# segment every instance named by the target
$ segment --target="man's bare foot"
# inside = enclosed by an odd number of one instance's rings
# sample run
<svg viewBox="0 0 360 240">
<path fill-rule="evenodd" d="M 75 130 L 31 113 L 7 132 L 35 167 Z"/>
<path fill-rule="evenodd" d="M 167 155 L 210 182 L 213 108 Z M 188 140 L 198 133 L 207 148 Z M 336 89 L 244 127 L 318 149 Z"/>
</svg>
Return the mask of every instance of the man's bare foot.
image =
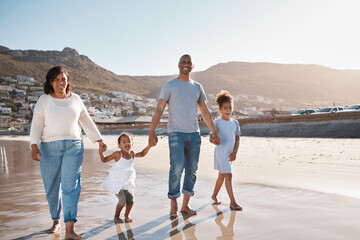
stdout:
<svg viewBox="0 0 360 240">
<path fill-rule="evenodd" d="M 214 195 L 210 198 L 215 202 L 212 204 L 219 205 L 223 202 L 218 201 L 216 196 L 215 197 Z"/>
<path fill-rule="evenodd" d="M 181 208 L 181 212 L 184 212 L 190 215 L 196 215 L 197 214 L 196 210 L 189 208 L 191 207 L 186 206 Z"/>
<path fill-rule="evenodd" d="M 230 204 L 230 209 L 233 210 L 237 211 L 241 211 L 244 209 L 236 203 L 232 203 L 234 204 Z"/>
<path fill-rule="evenodd" d="M 171 218 L 176 218 L 178 217 L 177 210 L 178 212 L 177 200 L 175 199 L 171 199 L 171 205 L 170 214 L 169 214 Z"/>
<path fill-rule="evenodd" d="M 125 223 L 129 223 L 133 221 L 133 219 L 127 216 L 125 216 Z"/>
<path fill-rule="evenodd" d="M 114 223 L 117 224 L 125 222 L 121 219 L 122 218 L 117 217 L 114 218 Z"/>
<path fill-rule="evenodd" d="M 169 214 L 170 218 L 177 218 L 178 216 L 177 212 L 170 212 Z"/>
<path fill-rule="evenodd" d="M 59 221 L 54 221 L 52 227 L 47 231 L 50 233 L 55 233 L 61 229 L 61 226 Z"/>
<path fill-rule="evenodd" d="M 65 237 L 66 240 L 79 240 L 83 238 L 83 235 L 79 235 L 75 233 L 70 233 L 72 234 L 66 234 Z"/>
</svg>

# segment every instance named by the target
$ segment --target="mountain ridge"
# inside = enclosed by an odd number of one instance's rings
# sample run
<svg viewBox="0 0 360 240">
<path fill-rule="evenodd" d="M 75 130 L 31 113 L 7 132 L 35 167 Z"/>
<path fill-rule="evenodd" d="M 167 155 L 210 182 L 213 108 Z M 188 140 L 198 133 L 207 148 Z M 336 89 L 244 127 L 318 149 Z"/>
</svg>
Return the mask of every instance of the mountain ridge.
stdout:
<svg viewBox="0 0 360 240">
<path fill-rule="evenodd" d="M 252 63 L 246 62 L 231 61 L 214 65 L 203 71 L 193 72 L 191 78 L 202 84 L 212 103 L 214 95 L 222 89 L 228 90 L 232 95 L 237 96 L 238 104 L 271 107 L 290 107 L 311 106 L 318 102 L 350 105 L 360 102 L 358 91 L 360 87 L 360 70 L 339 70 L 315 64 L 285 64 L 261 62 Z M 80 54 L 74 49 L 67 47 L 60 51 L 18 50 L 12 50 L 4 46 L 0 46 L 0 77 L 23 75 L 33 77 L 43 83 L 47 70 L 55 65 L 62 65 L 68 69 L 72 86 L 77 90 L 91 91 L 103 94 L 113 91 L 123 91 L 143 96 L 157 98 L 164 83 L 178 75 L 156 76 L 140 76 L 118 75 L 94 63 L 89 57 Z M 258 98 L 260 102 L 256 104 L 257 100 L 250 103 L 250 98 Z"/>
</svg>

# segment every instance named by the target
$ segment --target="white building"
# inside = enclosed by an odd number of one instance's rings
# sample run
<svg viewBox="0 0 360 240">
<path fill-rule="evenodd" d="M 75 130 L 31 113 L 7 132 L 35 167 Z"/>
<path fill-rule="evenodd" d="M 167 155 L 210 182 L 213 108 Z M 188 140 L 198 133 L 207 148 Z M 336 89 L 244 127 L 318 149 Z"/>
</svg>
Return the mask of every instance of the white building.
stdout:
<svg viewBox="0 0 360 240">
<path fill-rule="evenodd" d="M 34 83 L 34 79 L 30 77 L 20 76 L 16 76 L 16 78 L 19 82 L 20 83 Z"/>
<path fill-rule="evenodd" d="M 12 112 L 11 109 L 12 108 L 0 107 L 0 112 L 3 114 L 10 114 Z"/>
<path fill-rule="evenodd" d="M 38 98 L 37 96 L 28 96 L 28 102 L 37 102 Z"/>
<path fill-rule="evenodd" d="M 20 103 L 25 102 L 25 97 L 17 97 L 14 99 L 14 103 Z"/>
<path fill-rule="evenodd" d="M 138 112 L 142 113 L 146 113 L 146 109 L 144 108 L 138 108 Z"/>
<path fill-rule="evenodd" d="M 11 121 L 11 117 L 9 116 L 0 116 L 0 123 L 10 123 Z"/>
<path fill-rule="evenodd" d="M 83 102 L 85 106 L 91 106 L 92 104 L 90 100 L 86 99 L 82 99 Z"/>
<path fill-rule="evenodd" d="M 100 102 L 105 103 L 109 103 L 110 99 L 106 96 L 102 95 L 99 97 Z"/>
<path fill-rule="evenodd" d="M 10 93 L 12 90 L 12 88 L 8 86 L 2 86 L 1 88 L 1 92 L 4 93 Z"/>
</svg>

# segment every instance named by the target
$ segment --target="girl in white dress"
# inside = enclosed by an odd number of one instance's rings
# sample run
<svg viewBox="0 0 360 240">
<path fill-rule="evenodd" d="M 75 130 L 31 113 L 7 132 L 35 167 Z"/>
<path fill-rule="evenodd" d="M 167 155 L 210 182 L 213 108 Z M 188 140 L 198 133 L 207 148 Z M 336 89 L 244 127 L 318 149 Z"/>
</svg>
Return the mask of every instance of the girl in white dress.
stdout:
<svg viewBox="0 0 360 240">
<path fill-rule="evenodd" d="M 124 132 L 120 135 L 118 139 L 118 146 L 120 149 L 120 151 L 116 151 L 109 156 L 105 156 L 104 152 L 106 148 L 99 147 L 99 154 L 102 162 L 108 162 L 115 159 L 115 163 L 109 171 L 109 175 L 102 184 L 102 188 L 107 189 L 109 192 L 114 194 L 118 197 L 119 201 L 116 207 L 114 219 L 115 223 L 123 223 L 123 221 L 120 217 L 121 210 L 126 204 L 125 215 L 124 213 L 125 222 L 132 222 L 133 219 L 129 217 L 130 212 L 132 208 L 134 201 L 135 180 L 136 174 L 135 170 L 133 166 L 133 159 L 136 157 L 143 157 L 147 154 L 149 150 L 153 145 L 149 145 L 140 152 L 135 154 L 131 149 L 133 145 L 133 136 L 129 133 Z"/>
<path fill-rule="evenodd" d="M 233 193 L 232 184 L 232 179 L 231 164 L 236 158 L 237 152 L 239 147 L 240 135 L 240 127 L 238 121 L 230 118 L 232 114 L 233 106 L 233 97 L 226 91 L 222 90 L 216 97 L 216 101 L 219 107 L 219 111 L 221 116 L 222 117 L 215 120 L 215 126 L 217 133 L 221 140 L 221 144 L 215 146 L 214 155 L 214 169 L 219 171 L 218 177 L 215 186 L 212 196 L 213 202 L 218 205 L 222 203 L 218 201 L 217 196 L 225 179 L 225 186 L 230 199 L 230 210 L 242 210 L 242 207 L 237 204 Z M 215 143 L 215 139 L 211 133 L 210 142 Z"/>
</svg>

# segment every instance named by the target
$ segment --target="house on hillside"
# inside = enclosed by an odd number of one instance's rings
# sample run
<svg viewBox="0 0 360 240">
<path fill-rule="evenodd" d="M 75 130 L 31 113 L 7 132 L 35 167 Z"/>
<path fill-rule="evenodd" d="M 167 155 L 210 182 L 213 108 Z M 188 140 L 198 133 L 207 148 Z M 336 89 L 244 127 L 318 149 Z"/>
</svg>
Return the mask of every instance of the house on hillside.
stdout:
<svg viewBox="0 0 360 240">
<path fill-rule="evenodd" d="M 19 84 L 33 84 L 35 82 L 33 78 L 29 77 L 21 76 L 17 75 L 19 76 L 16 76 L 16 80 L 18 80 Z"/>
<path fill-rule="evenodd" d="M 0 112 L 3 114 L 8 114 L 12 113 L 12 112 L 11 108 L 5 107 L 0 107 Z"/>
<path fill-rule="evenodd" d="M 11 121 L 11 117 L 7 115 L 1 115 L 0 118 L 0 123 L 10 123 Z"/>
<path fill-rule="evenodd" d="M 9 86 L 0 86 L 1 87 L 1 91 L 2 93 L 6 93 L 9 94 L 12 90 L 13 89 Z"/>
<path fill-rule="evenodd" d="M 26 96 L 26 91 L 17 89 L 15 89 L 17 96 Z"/>
<path fill-rule="evenodd" d="M 25 97 L 17 97 L 13 100 L 14 102 L 15 103 L 20 103 L 25 102 Z"/>
</svg>

